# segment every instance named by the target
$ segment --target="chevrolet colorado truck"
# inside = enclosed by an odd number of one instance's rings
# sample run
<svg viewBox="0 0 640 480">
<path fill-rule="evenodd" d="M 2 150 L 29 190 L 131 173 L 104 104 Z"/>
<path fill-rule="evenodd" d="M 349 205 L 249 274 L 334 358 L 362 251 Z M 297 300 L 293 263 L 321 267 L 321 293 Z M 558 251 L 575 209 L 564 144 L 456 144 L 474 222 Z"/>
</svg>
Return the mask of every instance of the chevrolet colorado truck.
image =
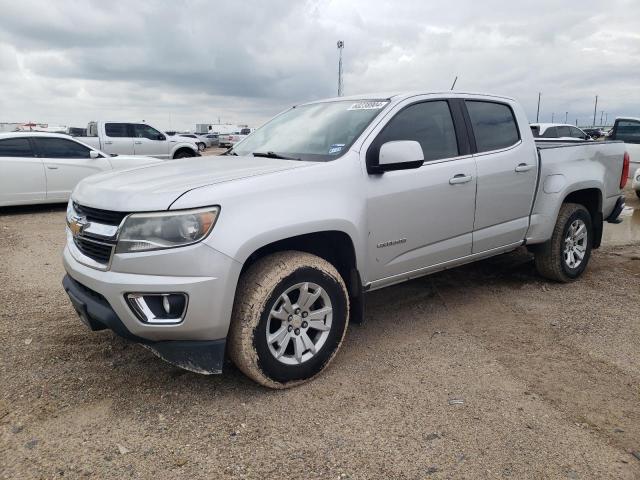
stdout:
<svg viewBox="0 0 640 480">
<path fill-rule="evenodd" d="M 169 362 L 197 373 L 220 373 L 226 355 L 249 377 L 267 387 L 286 388 L 313 378 L 329 364 L 340 347 L 350 322 L 363 322 L 366 292 L 527 246 L 534 254 L 539 275 L 555 281 L 571 282 L 586 270 L 592 250 L 600 246 L 604 221 L 616 222 L 624 204 L 621 187 L 627 181 L 629 160 L 622 142 L 535 142 L 523 108 L 509 97 L 450 92 L 386 94 L 336 98 L 297 105 L 277 116 L 211 163 L 195 159 L 96 175 L 79 182 L 68 204 L 64 287 L 81 319 L 93 330 L 107 329 L 144 345 Z"/>
</svg>

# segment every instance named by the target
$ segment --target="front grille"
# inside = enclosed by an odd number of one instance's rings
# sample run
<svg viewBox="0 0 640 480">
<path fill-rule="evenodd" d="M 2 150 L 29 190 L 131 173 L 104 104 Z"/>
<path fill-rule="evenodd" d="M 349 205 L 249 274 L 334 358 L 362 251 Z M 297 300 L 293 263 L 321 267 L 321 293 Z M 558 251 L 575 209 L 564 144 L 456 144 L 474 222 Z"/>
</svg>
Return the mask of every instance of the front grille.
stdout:
<svg viewBox="0 0 640 480">
<path fill-rule="evenodd" d="M 109 263 L 112 251 L 116 244 L 109 244 L 95 241 L 85 237 L 74 237 L 74 242 L 77 248 L 86 256 L 96 261 L 105 265 Z"/>
<path fill-rule="evenodd" d="M 74 202 L 73 206 L 76 212 L 81 216 L 86 218 L 90 222 L 100 223 L 102 224 L 118 226 L 128 214 L 127 212 L 109 211 L 80 205 Z"/>
</svg>

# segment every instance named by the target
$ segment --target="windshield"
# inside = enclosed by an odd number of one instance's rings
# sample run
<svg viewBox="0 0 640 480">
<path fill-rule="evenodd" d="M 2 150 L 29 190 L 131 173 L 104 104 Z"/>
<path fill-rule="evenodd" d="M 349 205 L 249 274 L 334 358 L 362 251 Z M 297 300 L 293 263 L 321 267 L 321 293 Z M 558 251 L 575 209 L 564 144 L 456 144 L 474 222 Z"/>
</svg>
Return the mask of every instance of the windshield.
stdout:
<svg viewBox="0 0 640 480">
<path fill-rule="evenodd" d="M 338 157 L 348 149 L 369 124 L 388 103 L 388 100 L 351 100 L 319 103 L 297 106 L 276 117 L 234 147 L 232 153 L 239 155 L 251 155 L 255 153 L 268 154 L 274 158 L 278 156 L 313 161 L 329 161 Z"/>
</svg>

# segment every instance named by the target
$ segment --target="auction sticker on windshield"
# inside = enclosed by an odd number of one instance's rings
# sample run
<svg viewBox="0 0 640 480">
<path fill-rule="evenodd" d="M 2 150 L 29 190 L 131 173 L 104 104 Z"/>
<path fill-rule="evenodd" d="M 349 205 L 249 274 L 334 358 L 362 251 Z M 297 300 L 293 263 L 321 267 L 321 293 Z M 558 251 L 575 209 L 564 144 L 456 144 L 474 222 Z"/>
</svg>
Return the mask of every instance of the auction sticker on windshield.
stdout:
<svg viewBox="0 0 640 480">
<path fill-rule="evenodd" d="M 360 102 L 352 104 L 347 110 L 375 110 L 383 108 L 389 102 L 383 101 L 368 101 L 366 102 Z"/>
<path fill-rule="evenodd" d="M 328 153 L 330 154 L 334 154 L 338 153 L 344 148 L 345 144 L 332 144 L 329 149 Z"/>
</svg>

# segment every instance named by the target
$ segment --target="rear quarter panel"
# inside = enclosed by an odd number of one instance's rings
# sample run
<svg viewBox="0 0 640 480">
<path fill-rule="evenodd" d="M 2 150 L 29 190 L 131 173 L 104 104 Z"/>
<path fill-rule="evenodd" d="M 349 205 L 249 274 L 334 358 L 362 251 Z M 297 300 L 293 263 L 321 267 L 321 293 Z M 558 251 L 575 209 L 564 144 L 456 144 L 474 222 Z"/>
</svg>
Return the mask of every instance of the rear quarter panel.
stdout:
<svg viewBox="0 0 640 480">
<path fill-rule="evenodd" d="M 619 185 L 625 147 L 622 142 L 588 142 L 578 145 L 559 146 L 554 148 L 541 148 L 540 153 L 540 179 L 532 211 L 530 227 L 527 233 L 527 244 L 544 243 L 550 238 L 561 206 L 565 198 L 573 192 L 586 189 L 598 189 L 601 193 L 603 218 L 606 218 L 612 211 L 621 192 Z"/>
</svg>

